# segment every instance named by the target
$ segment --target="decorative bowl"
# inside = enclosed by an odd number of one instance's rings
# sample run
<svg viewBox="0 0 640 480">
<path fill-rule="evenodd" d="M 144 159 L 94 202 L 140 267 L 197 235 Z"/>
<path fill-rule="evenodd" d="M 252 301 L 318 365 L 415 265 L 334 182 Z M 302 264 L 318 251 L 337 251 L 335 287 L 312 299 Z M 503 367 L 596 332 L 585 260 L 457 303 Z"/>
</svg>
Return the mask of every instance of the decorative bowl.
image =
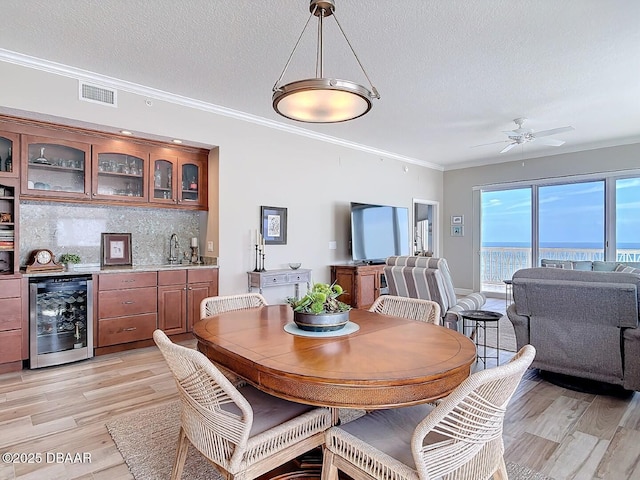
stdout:
<svg viewBox="0 0 640 480">
<path fill-rule="evenodd" d="M 295 270 L 301 267 L 301 263 L 290 263 L 288 264 L 291 269 Z"/>
<path fill-rule="evenodd" d="M 294 312 L 294 323 L 302 330 L 314 332 L 323 332 L 341 330 L 349 320 L 349 311 L 342 311 L 344 312 L 331 313 L 315 314 L 298 312 Z"/>
</svg>

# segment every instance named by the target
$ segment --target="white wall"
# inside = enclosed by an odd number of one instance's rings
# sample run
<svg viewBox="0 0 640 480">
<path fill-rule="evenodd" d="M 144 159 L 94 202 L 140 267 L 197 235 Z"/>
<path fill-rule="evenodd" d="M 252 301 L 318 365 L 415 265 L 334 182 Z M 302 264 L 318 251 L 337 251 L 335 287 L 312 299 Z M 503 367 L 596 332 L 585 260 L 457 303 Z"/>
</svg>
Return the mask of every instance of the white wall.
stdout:
<svg viewBox="0 0 640 480">
<path fill-rule="evenodd" d="M 348 262 L 349 201 L 389 204 L 412 208 L 412 198 L 425 198 L 442 202 L 442 172 L 389 159 L 201 110 L 157 100 L 149 108 L 142 96 L 119 91 L 117 108 L 78 101 L 78 80 L 1 62 L 0 76 L 3 80 L 0 90 L 0 109 L 14 109 L 111 127 L 128 129 L 142 136 L 147 133 L 220 147 L 210 153 L 210 197 L 213 201 L 206 230 L 207 240 L 214 240 L 220 266 L 220 294 L 242 293 L 247 289 L 246 272 L 254 267 L 253 231 L 259 227 L 260 205 L 288 207 L 288 245 L 266 247 L 266 269 L 285 268 L 288 262 L 301 261 L 304 268 L 312 268 L 315 281 L 329 281 L 329 264 Z M 271 303 L 282 301 L 293 289 L 282 287 L 264 292 Z M 329 241 L 337 241 L 337 250 L 328 250 Z M 265 101 L 269 101 L 270 86 L 265 86 Z"/>
<path fill-rule="evenodd" d="M 444 175 L 443 229 L 444 233 L 443 256 L 447 259 L 456 288 L 468 290 L 473 290 L 474 270 L 479 269 L 479 255 L 473 248 L 473 239 L 479 235 L 479 211 L 474 211 L 472 195 L 473 186 L 491 185 L 524 180 L 531 180 L 575 175 L 636 169 L 640 167 L 640 143 L 526 160 L 517 160 L 504 163 L 446 171 Z M 451 237 L 449 233 L 450 215 L 465 215 L 465 237 Z"/>
</svg>

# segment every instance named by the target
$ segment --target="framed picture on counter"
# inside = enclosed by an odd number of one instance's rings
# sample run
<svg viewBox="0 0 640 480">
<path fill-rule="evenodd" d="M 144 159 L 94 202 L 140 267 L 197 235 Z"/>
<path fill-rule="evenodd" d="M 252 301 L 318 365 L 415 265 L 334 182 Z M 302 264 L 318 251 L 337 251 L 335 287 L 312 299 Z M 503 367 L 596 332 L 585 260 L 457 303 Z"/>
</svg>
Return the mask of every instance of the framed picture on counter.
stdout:
<svg viewBox="0 0 640 480">
<path fill-rule="evenodd" d="M 131 233 L 101 233 L 101 266 L 132 266 Z"/>
</svg>

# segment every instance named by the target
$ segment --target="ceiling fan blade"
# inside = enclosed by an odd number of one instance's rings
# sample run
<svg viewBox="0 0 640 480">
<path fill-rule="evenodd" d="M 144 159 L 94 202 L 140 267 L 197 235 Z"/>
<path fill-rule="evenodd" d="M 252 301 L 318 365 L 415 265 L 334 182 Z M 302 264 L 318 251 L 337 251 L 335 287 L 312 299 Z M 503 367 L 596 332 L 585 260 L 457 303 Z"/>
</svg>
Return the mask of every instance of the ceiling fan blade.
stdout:
<svg viewBox="0 0 640 480">
<path fill-rule="evenodd" d="M 498 153 L 505 153 L 507 152 L 518 144 L 517 142 L 514 142 L 508 145 L 502 150 Z"/>
<path fill-rule="evenodd" d="M 500 141 L 494 142 L 484 144 L 474 145 L 469 148 L 473 148 L 483 146 L 492 145 L 496 144 L 509 142 L 509 140 L 504 140 Z"/>
<path fill-rule="evenodd" d="M 537 139 L 537 142 L 543 144 L 543 145 L 554 146 L 559 146 L 563 145 L 566 141 L 556 139 L 548 138 L 543 138 L 541 139 Z"/>
<path fill-rule="evenodd" d="M 537 138 L 556 134 L 575 130 L 575 128 L 571 126 L 564 126 L 566 127 L 561 127 L 553 129 L 541 131 L 539 132 L 534 132 L 534 136 Z"/>
</svg>

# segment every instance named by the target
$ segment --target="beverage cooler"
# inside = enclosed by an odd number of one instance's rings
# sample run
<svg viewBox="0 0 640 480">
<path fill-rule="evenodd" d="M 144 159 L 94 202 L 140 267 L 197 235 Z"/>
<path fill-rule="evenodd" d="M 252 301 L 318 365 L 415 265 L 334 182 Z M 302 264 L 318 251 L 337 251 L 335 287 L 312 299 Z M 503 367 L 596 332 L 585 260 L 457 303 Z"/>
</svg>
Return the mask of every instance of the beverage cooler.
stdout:
<svg viewBox="0 0 640 480">
<path fill-rule="evenodd" d="M 61 276 L 57 277 L 31 278 L 29 287 L 30 337 L 30 369 L 72 362 L 93 357 L 93 293 L 91 276 Z"/>
</svg>

